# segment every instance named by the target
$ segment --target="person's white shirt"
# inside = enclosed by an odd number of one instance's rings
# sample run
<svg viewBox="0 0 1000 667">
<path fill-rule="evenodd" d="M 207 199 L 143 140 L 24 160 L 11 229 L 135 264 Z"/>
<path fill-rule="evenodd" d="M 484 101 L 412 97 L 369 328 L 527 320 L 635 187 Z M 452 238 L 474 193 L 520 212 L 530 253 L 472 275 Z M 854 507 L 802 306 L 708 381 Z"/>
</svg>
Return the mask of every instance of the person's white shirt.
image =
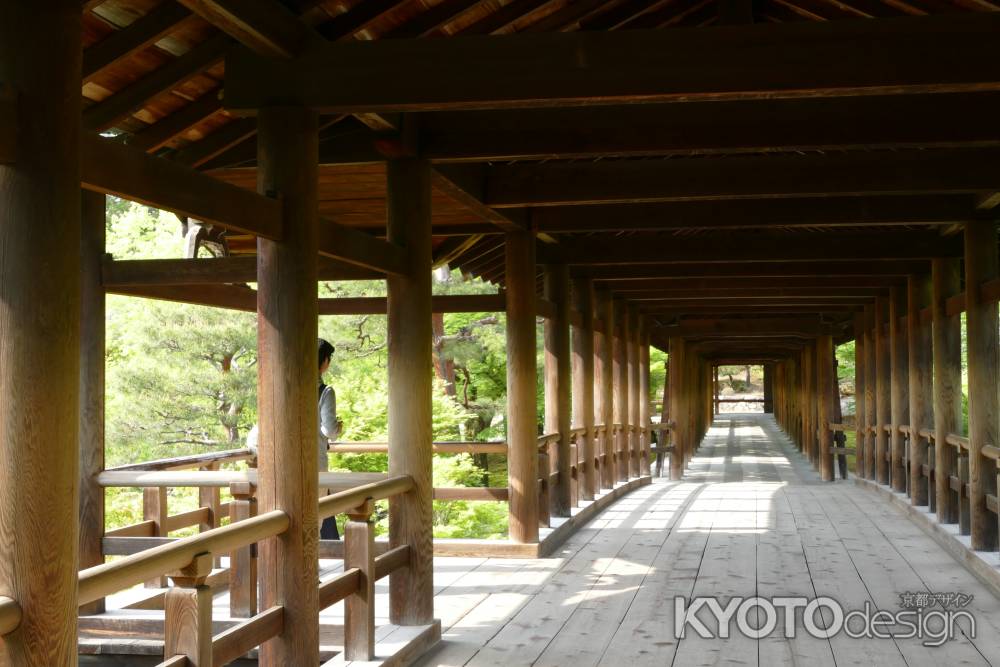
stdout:
<svg viewBox="0 0 1000 667">
<path fill-rule="evenodd" d="M 318 421 L 317 462 L 319 471 L 328 471 L 328 446 L 330 441 L 335 441 L 340 435 L 337 419 L 336 400 L 336 395 L 332 386 L 325 386 L 319 397 L 318 410 Z M 246 446 L 256 455 L 258 451 L 259 430 L 256 423 L 247 435 Z"/>
</svg>

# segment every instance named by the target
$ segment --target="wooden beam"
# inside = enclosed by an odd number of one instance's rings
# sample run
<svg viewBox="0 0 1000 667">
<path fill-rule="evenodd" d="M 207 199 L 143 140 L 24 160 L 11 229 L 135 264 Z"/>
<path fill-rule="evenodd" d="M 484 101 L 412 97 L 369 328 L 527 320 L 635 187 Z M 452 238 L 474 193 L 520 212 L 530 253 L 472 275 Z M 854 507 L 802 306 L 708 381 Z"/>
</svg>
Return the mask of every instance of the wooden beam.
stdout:
<svg viewBox="0 0 1000 667">
<path fill-rule="evenodd" d="M 888 341 L 890 348 L 890 423 L 894 426 L 890 435 L 890 447 L 889 483 L 893 490 L 902 493 L 907 492 L 908 482 L 908 474 L 903 462 L 904 454 L 904 446 L 903 435 L 897 427 L 903 424 L 910 424 L 909 415 L 909 401 L 907 395 L 909 384 L 909 358 L 906 319 L 907 294 L 905 288 L 897 286 L 890 289 L 889 302 Z"/>
<path fill-rule="evenodd" d="M 81 138 L 81 182 L 85 189 L 117 196 L 237 231 L 275 240 L 281 236 L 282 222 L 281 203 L 276 200 L 218 180 L 176 163 L 149 155 L 118 142 L 98 136 L 85 134 Z"/>
<path fill-rule="evenodd" d="M 890 287 L 845 287 L 841 286 L 821 287 L 762 287 L 744 288 L 723 286 L 715 288 L 698 289 L 694 288 L 659 288 L 644 290 L 621 291 L 613 289 L 615 293 L 627 297 L 630 301 L 644 304 L 667 300 L 672 301 L 699 301 L 703 299 L 721 298 L 732 299 L 745 299 L 750 303 L 761 300 L 774 301 L 783 298 L 820 298 L 829 300 L 846 299 L 852 300 L 858 297 L 871 297 L 888 294 Z"/>
<path fill-rule="evenodd" d="M 886 289 L 891 286 L 904 284 L 906 279 L 893 276 L 873 276 L 823 277 L 801 276 L 777 277 L 749 277 L 715 276 L 713 277 L 670 277 L 654 279 L 630 279 L 610 281 L 606 286 L 615 292 L 631 298 L 632 294 L 651 293 L 656 290 L 687 290 L 695 292 L 708 292 L 724 290 L 734 290 L 738 293 L 749 290 L 770 290 L 777 289 L 788 290 L 817 289 L 821 291 L 814 294 L 824 293 L 829 294 L 838 289 Z"/>
<path fill-rule="evenodd" d="M 129 147 L 148 152 L 155 151 L 215 113 L 222 108 L 221 90 L 213 90 L 159 121 L 125 138 L 125 142 Z"/>
<path fill-rule="evenodd" d="M 447 40 L 389 40 L 331 43 L 287 63 L 269 60 L 244 50 L 232 50 L 227 58 L 227 109 L 250 113 L 269 104 L 302 103 L 323 112 L 403 111 L 604 104 L 628 102 L 722 100 L 792 97 L 833 97 L 884 94 L 1000 90 L 1000 45 L 994 37 L 1000 29 L 1000 17 L 984 14 L 830 22 L 805 22 L 714 28 L 704 34 L 675 33 L 666 41 L 658 30 L 508 35 L 497 37 L 460 37 Z M 790 48 L 797 52 L 794 62 L 786 58 Z M 823 48 L 799 49 L 803 43 Z"/>
<path fill-rule="evenodd" d="M 209 285 L 251 283 L 257 281 L 257 260 L 255 256 L 232 256 L 228 257 L 187 259 L 123 260 L 105 260 L 103 264 L 103 284 L 108 291 L 129 287 L 179 285 Z M 327 259 L 321 259 L 319 263 L 319 281 L 368 280 L 380 278 L 383 274 Z"/>
<path fill-rule="evenodd" d="M 603 287 L 612 288 L 617 281 L 659 280 L 670 278 L 765 278 L 797 277 L 812 278 L 869 277 L 904 277 L 912 272 L 927 272 L 931 262 L 924 260 L 888 260 L 879 262 L 842 262 L 838 261 L 733 263 L 703 262 L 595 266 L 581 267 L 571 270 L 571 274 L 591 277 Z"/>
<path fill-rule="evenodd" d="M 795 234 L 775 235 L 729 233 L 715 240 L 705 236 L 689 237 L 669 237 L 636 234 L 612 239 L 593 236 L 565 240 L 556 245 L 538 244 L 539 261 L 548 262 L 559 261 L 579 265 L 654 263 L 729 262 L 738 263 L 796 261 L 823 261 L 835 256 L 839 260 L 925 259 L 961 255 L 960 239 L 944 238 L 936 234 L 913 231 L 905 235 L 886 233 L 824 235 L 822 243 L 817 243 L 814 235 Z"/>
<path fill-rule="evenodd" d="M 192 16 L 188 10 L 174 2 L 163 2 L 127 26 L 112 33 L 83 52 L 82 69 L 82 82 L 86 84 L 107 67 L 157 42 L 165 35 L 176 30 Z"/>
<path fill-rule="evenodd" d="M 572 411 L 574 427 L 584 428 L 585 432 L 577 438 L 578 457 L 582 464 L 577 480 L 580 500 L 592 500 L 601 489 L 595 465 L 595 361 L 594 292 L 592 282 L 584 278 L 571 281 L 573 308 L 580 316 L 580 321 L 572 327 L 572 359 L 571 363 L 572 383 Z"/>
<path fill-rule="evenodd" d="M 815 317 L 791 318 L 755 318 L 742 320 L 724 319 L 686 319 L 677 324 L 654 328 L 659 335 L 690 337 L 712 335 L 733 335 L 751 337 L 756 334 L 816 336 L 831 332 L 831 327 Z"/>
<path fill-rule="evenodd" d="M 481 312 L 505 312 L 505 299 L 503 294 L 486 294 L 484 295 L 437 295 L 432 297 L 431 310 L 435 313 Z M 320 315 L 357 314 L 386 314 L 386 297 L 344 297 L 320 299 L 319 309 Z"/>
<path fill-rule="evenodd" d="M 614 422 L 613 403 L 613 325 L 613 301 L 607 292 L 599 292 L 595 290 L 594 298 L 597 315 L 604 323 L 596 333 L 594 346 L 595 422 L 604 426 L 600 441 L 600 448 L 596 453 L 600 458 L 600 474 L 599 485 L 601 489 L 610 489 L 614 487 L 613 459 L 613 438 L 611 426 Z"/>
<path fill-rule="evenodd" d="M 200 285 L 147 285 L 106 287 L 106 292 L 114 294 L 192 304 L 249 312 L 256 312 L 257 292 L 244 285 L 212 284 Z"/>
<path fill-rule="evenodd" d="M 436 189 L 470 209 L 482 218 L 492 223 L 504 231 L 516 231 L 528 228 L 524 211 L 499 212 L 484 204 L 486 181 L 486 173 L 484 168 L 473 166 L 460 168 L 436 167 L 432 172 L 433 184 Z"/>
<path fill-rule="evenodd" d="M 552 470 L 559 475 L 554 489 L 550 489 L 550 516 L 569 517 L 574 504 L 574 480 L 571 474 L 572 467 L 570 442 L 571 408 L 571 369 L 570 346 L 570 284 L 568 267 L 560 264 L 544 266 L 544 299 L 552 304 L 552 314 L 544 320 L 543 366 L 544 388 L 544 433 L 557 433 L 560 437 L 553 447 L 548 448 Z"/>
<path fill-rule="evenodd" d="M 320 220 L 318 248 L 321 254 L 351 264 L 389 274 L 404 275 L 409 273 L 412 260 L 412 255 L 396 244 L 376 238 L 362 231 L 328 220 Z"/>
<path fill-rule="evenodd" d="M 1000 145 L 1000 132 L 993 121 L 1000 113 L 1000 94 L 992 93 L 937 95 L 689 103 L 570 108 L 501 110 L 477 113 L 457 112 L 426 113 L 421 120 L 421 153 L 433 162 L 499 161 L 641 156 L 879 148 L 954 147 L 983 147 Z M 335 146 L 323 158 L 337 162 Z M 357 155 L 354 151 L 343 154 L 348 160 Z"/>
<path fill-rule="evenodd" d="M 927 274 L 920 275 L 914 274 L 909 277 L 907 285 L 907 343 L 909 354 L 908 384 L 909 418 L 907 423 L 910 427 L 909 448 L 910 502 L 915 506 L 928 506 L 933 495 L 932 478 L 923 474 L 923 466 L 928 464 L 929 440 L 919 433 L 923 430 L 933 425 L 932 327 L 930 323 L 924 323 L 920 317 L 910 317 L 909 313 L 918 313 L 931 303 L 931 276 Z"/>
<path fill-rule="evenodd" d="M 913 151 L 767 156 L 708 159 L 595 161 L 498 164 L 488 168 L 484 203 L 495 208 L 559 205 L 783 197 L 810 197 L 832 195 L 913 195 L 931 193 L 974 193 L 994 190 L 1000 179 L 1000 148 Z"/>
<path fill-rule="evenodd" d="M 580 232 L 638 230 L 652 230 L 780 227 L 784 228 L 849 227 L 864 225 L 948 225 L 968 220 L 984 219 L 986 214 L 975 211 L 975 197 L 971 195 L 925 195 L 917 196 L 833 197 L 818 202 L 815 198 L 789 198 L 704 201 L 679 201 L 635 204 L 600 204 L 585 206 L 547 206 L 530 209 L 531 222 L 542 232 Z"/>
<path fill-rule="evenodd" d="M 280 58 L 291 58 L 319 40 L 319 36 L 280 3 L 267 0 L 250 3 L 233 0 L 177 0 L 183 5 L 238 41 L 255 53 L 265 57 Z"/>
</svg>

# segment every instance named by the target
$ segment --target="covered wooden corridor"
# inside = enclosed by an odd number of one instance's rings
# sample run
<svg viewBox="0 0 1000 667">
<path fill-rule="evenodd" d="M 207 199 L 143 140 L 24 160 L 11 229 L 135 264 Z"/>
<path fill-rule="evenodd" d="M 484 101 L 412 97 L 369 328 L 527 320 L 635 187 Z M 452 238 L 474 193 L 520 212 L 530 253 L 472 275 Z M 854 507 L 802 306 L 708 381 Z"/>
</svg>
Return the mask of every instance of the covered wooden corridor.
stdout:
<svg viewBox="0 0 1000 667">
<path fill-rule="evenodd" d="M 826 485 L 768 415 L 726 415 L 716 419 L 681 482 L 659 479 L 616 502 L 570 539 L 558 553 L 546 560 L 438 559 L 435 610 L 443 625 L 443 644 L 419 663 L 423 667 L 495 666 L 584 667 L 724 665 L 1000 665 L 1000 599 L 901 512 L 850 480 Z M 926 647 L 917 639 L 854 639 L 841 635 L 825 640 L 800 635 L 791 641 L 777 634 L 757 641 L 736 635 L 728 640 L 674 639 L 674 596 L 719 596 L 723 603 L 729 596 L 829 596 L 850 609 L 862 609 L 867 600 L 877 609 L 899 610 L 903 593 L 964 592 L 975 596 L 967 608 L 979 621 L 975 639 L 964 634 L 940 647 Z"/>
</svg>

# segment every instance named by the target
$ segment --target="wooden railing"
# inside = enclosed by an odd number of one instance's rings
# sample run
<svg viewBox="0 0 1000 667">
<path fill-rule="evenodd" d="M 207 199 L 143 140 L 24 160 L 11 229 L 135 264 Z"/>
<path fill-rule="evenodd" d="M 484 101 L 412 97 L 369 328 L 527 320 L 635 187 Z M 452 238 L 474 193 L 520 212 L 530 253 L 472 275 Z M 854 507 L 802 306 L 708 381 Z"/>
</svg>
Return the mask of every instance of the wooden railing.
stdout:
<svg viewBox="0 0 1000 667">
<path fill-rule="evenodd" d="M 947 484 L 953 495 L 952 500 L 955 504 L 960 535 L 969 535 L 971 530 L 970 481 L 970 461 L 971 445 L 968 437 L 950 433 L 945 436 L 943 444 L 939 442 L 935 431 L 931 429 L 920 429 L 917 435 L 928 442 L 925 463 L 921 464 L 919 474 L 928 486 L 928 498 L 931 504 L 930 510 L 934 511 L 935 499 L 934 489 L 938 472 L 936 468 L 936 447 L 941 446 L 950 447 L 954 450 L 951 461 Z M 895 430 L 903 436 L 903 445 L 901 455 L 901 463 L 905 472 L 906 486 L 905 494 L 912 495 L 910 468 L 912 463 L 910 457 L 910 441 L 914 434 L 909 425 L 897 425 L 883 424 L 858 430 L 863 433 L 876 433 L 883 430 L 891 434 Z M 987 444 L 982 446 L 980 453 L 983 459 L 1000 463 L 1000 447 Z M 1000 500 L 996 494 L 985 494 L 986 506 L 989 511 L 1000 516 Z M 884 455 L 886 461 L 892 463 L 892 453 L 890 449 L 886 448 Z"/>
<path fill-rule="evenodd" d="M 5 596 L 0 596 L 0 637 L 1 637 L 17 629 L 21 620 L 21 608 L 17 601 Z"/>
<path fill-rule="evenodd" d="M 256 613 L 256 565 L 231 577 L 231 582 L 244 582 L 252 591 L 254 612 L 245 621 L 212 637 L 212 591 L 208 584 L 215 557 L 229 553 L 234 560 L 233 569 L 241 566 L 234 555 L 244 551 L 256 555 L 252 545 L 285 532 L 290 524 L 286 512 L 275 510 L 186 538 L 174 540 L 81 572 L 79 579 L 79 603 L 84 605 L 153 578 L 169 576 L 173 582 L 164 599 L 164 665 L 226 665 L 282 631 L 284 610 L 279 606 Z M 318 586 L 322 609 L 345 599 L 345 655 L 350 660 L 371 660 L 374 656 L 374 582 L 409 563 L 410 545 L 401 545 L 375 558 L 373 513 L 374 502 L 410 491 L 415 483 L 410 476 L 382 478 L 355 485 L 319 499 L 318 516 L 322 519 L 345 512 L 348 517 L 344 539 L 344 573 Z M 132 472 L 119 470 L 102 474 L 101 484 L 145 485 L 165 482 L 181 485 L 216 485 L 230 482 L 241 476 L 248 486 L 254 476 L 250 473 L 178 473 L 174 471 Z M 18 625 L 21 610 L 12 599 L 0 598 L 0 636 Z M 331 489 L 346 482 L 345 476 L 323 472 L 321 485 Z M 356 482 L 360 476 L 351 473 L 350 478 Z"/>
</svg>

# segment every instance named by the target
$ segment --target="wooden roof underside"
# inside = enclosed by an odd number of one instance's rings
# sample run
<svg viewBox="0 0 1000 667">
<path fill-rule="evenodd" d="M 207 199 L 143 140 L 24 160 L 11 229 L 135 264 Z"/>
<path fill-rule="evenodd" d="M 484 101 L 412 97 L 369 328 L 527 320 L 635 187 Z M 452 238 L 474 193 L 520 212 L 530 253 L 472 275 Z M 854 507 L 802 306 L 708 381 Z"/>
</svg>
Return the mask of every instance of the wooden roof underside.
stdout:
<svg viewBox="0 0 1000 667">
<path fill-rule="evenodd" d="M 324 220 L 377 237 L 384 233 L 386 156 L 417 154 L 432 160 L 436 258 L 501 285 L 504 281 L 503 231 L 528 228 L 539 232 L 538 262 L 567 262 L 574 276 L 587 277 L 665 324 L 709 316 L 739 321 L 762 313 L 848 324 L 856 310 L 929 266 L 930 257 L 961 255 L 960 222 L 996 219 L 1000 194 L 1000 58 L 989 37 L 1000 43 L 998 0 L 367 0 L 261 2 L 251 9 L 230 0 L 108 0 L 84 2 L 84 129 L 119 135 L 127 146 L 204 172 L 246 190 L 256 189 L 254 104 L 302 94 L 321 112 L 320 213 Z M 886 55 L 865 47 L 867 26 L 884 26 L 893 46 L 906 85 L 872 84 L 881 72 L 865 60 Z M 663 86 L 691 84 L 692 95 L 622 95 L 619 90 L 656 83 L 658 60 L 679 64 Z M 808 70 L 810 56 L 856 33 L 861 41 L 832 69 Z M 771 56 L 753 40 L 771 37 L 791 57 L 787 73 L 754 68 Z M 253 234 L 229 230 L 233 252 L 253 252 Z M 697 88 L 699 67 L 711 77 L 730 77 L 729 89 Z M 320 56 L 297 53 L 301 39 L 321 41 Z M 804 25 L 799 32 L 772 32 L 751 24 Z M 447 41 L 456 37 L 514 34 L 482 42 Z M 513 62 L 513 79 L 488 58 Z M 935 53 L 956 51 L 967 59 L 939 61 Z M 518 44 L 520 51 L 490 51 L 493 44 Z M 349 237 L 372 254 L 364 235 Z M 812 87 L 792 90 L 796 75 Z M 621 33 L 623 40 L 585 37 Z M 590 78 L 572 78 L 581 66 Z M 719 355 L 739 348 L 721 344 Z"/>
</svg>

